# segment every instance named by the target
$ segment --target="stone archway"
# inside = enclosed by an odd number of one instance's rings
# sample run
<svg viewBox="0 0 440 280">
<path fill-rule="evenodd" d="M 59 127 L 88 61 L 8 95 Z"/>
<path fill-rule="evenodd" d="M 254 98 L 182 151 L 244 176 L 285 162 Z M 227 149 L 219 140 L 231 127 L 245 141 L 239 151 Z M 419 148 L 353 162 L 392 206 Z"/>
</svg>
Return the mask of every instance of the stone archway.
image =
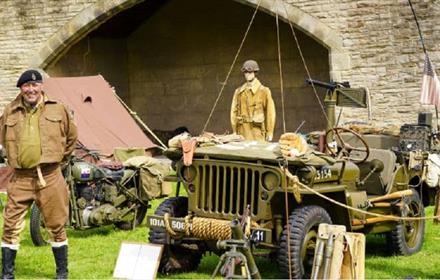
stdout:
<svg viewBox="0 0 440 280">
<path fill-rule="evenodd" d="M 120 12 L 130 8 L 145 0 L 115 0 L 109 1 L 101 0 L 87 8 L 68 22 L 43 45 L 37 52 L 31 56 L 31 66 L 44 69 L 50 64 L 55 62 L 65 52 L 74 44 L 112 17 Z M 332 29 L 322 22 L 294 6 L 278 1 L 274 2 L 271 0 L 233 0 L 241 3 L 255 7 L 260 1 L 260 7 L 266 12 L 272 14 L 278 14 L 282 20 L 293 23 L 298 28 L 315 39 L 327 48 L 329 53 L 330 77 L 334 80 L 340 80 L 342 71 L 350 68 L 350 62 L 349 55 L 342 48 L 342 36 L 336 31 Z"/>
<path fill-rule="evenodd" d="M 330 78 L 337 81 L 341 80 L 341 71 L 350 69 L 350 61 L 349 54 L 343 50 L 342 45 L 343 43 L 341 34 L 311 15 L 292 5 L 284 2 L 271 0 L 233 0 L 235 1 L 255 7 L 259 3 L 261 9 L 268 13 L 273 15 L 277 14 L 284 21 L 292 23 L 294 26 L 310 36 L 323 45 L 329 50 L 329 54 Z"/>
<path fill-rule="evenodd" d="M 130 8 L 145 0 L 113 0 L 109 1 L 103 0 L 99 0 L 98 2 L 86 8 L 68 22 L 47 40 L 45 44 L 41 46 L 39 50 L 31 56 L 30 63 L 32 67 L 44 69 L 49 65 L 54 62 L 60 57 L 73 45 L 99 26 L 120 12 Z"/>
<path fill-rule="evenodd" d="M 170 129 L 183 125 L 195 132 L 201 129 L 222 83 L 242 36 L 256 5 L 254 0 L 237 0 L 233 1 L 215 0 L 188 0 L 182 1 L 170 0 L 166 1 L 118 1 L 119 5 L 93 5 L 80 13 L 49 39 L 35 57 L 32 66 L 42 68 L 50 75 L 63 76 L 76 76 L 102 74 L 117 91 L 119 96 L 153 128 Z M 285 22 L 290 21 L 294 23 L 297 35 L 306 48 L 302 51 L 313 70 L 312 78 L 326 80 L 331 79 L 340 80 L 340 73 L 349 67 L 348 56 L 341 51 L 342 41 L 340 35 L 315 18 L 292 6 L 275 6 L 262 0 L 259 13 L 252 27 L 254 31 L 249 34 L 239 59 L 250 56 L 257 59 L 264 70 L 259 73 L 264 83 L 272 89 L 278 113 L 283 108 L 287 108 L 286 128 L 295 129 L 302 121 L 308 119 L 303 129 L 307 131 L 322 129 L 325 121 L 316 102 L 316 96 L 312 96 L 304 84 L 305 71 L 297 49 L 294 45 L 290 29 Z M 210 127 L 214 132 L 223 133 L 229 130 L 228 118 L 230 103 L 234 87 L 243 82 L 238 63 L 229 80 Z M 280 23 L 280 32 L 283 37 L 281 44 L 285 46 L 283 53 L 284 66 L 283 70 L 290 77 L 283 82 L 284 90 L 290 94 L 285 105 L 281 105 L 280 85 L 273 16 L 276 12 L 285 21 Z M 142 10 L 139 19 L 149 18 L 135 27 L 131 21 L 126 29 L 119 29 L 118 36 L 112 37 L 123 21 Z M 281 132 L 281 121 L 277 122 L 276 134 Z M 151 3 L 161 3 L 158 9 L 151 8 Z M 213 4 L 218 8 L 211 14 Z"/>
</svg>

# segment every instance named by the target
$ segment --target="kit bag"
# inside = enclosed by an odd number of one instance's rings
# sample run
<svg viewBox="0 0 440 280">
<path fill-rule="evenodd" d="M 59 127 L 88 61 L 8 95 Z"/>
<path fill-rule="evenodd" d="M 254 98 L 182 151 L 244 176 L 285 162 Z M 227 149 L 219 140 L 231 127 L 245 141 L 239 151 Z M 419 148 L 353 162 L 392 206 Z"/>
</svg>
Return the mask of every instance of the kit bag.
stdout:
<svg viewBox="0 0 440 280">
<path fill-rule="evenodd" d="M 171 186 L 168 182 L 164 182 L 164 177 L 170 174 L 171 169 L 170 165 L 168 161 L 164 161 L 147 156 L 136 156 L 129 159 L 124 162 L 124 166 L 138 168 L 140 173 L 139 187 L 139 195 L 141 200 L 148 201 L 153 199 L 162 197 L 167 196 L 172 192 Z"/>
</svg>

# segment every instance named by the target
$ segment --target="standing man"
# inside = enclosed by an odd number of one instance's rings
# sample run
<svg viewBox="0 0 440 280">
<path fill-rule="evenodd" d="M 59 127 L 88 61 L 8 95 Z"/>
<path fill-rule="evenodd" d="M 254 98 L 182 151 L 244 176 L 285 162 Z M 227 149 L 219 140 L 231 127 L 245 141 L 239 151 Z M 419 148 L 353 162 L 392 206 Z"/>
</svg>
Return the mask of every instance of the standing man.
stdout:
<svg viewBox="0 0 440 280">
<path fill-rule="evenodd" d="M 256 61 L 252 60 L 248 60 L 244 62 L 241 70 L 244 74 L 246 82 L 240 87 L 236 89 L 234 95 L 231 107 L 231 123 L 233 132 L 243 136 L 247 140 L 272 141 L 276 115 L 274 103 L 272 98 L 270 89 L 262 85 L 256 77 L 256 73 L 259 71 L 259 67 Z"/>
<path fill-rule="evenodd" d="M 66 279 L 68 275 L 67 258 L 68 249 L 66 232 L 64 227 L 67 221 L 69 208 L 68 187 L 62 175 L 60 165 L 74 150 L 77 138 L 77 130 L 70 113 L 65 106 L 49 98 L 43 91 L 42 76 L 37 70 L 27 70 L 20 77 L 17 83 L 20 93 L 17 98 L 7 105 L 0 120 L 0 144 L 4 147 L 9 166 L 15 170 L 13 176 L 7 187 L 8 200 L 3 215 L 4 219 L 3 234 L 1 243 L 2 257 L 2 279 L 14 279 L 16 253 L 19 248 L 19 235 L 23 229 L 25 216 L 31 204 L 35 201 L 44 218 L 45 224 L 51 236 L 51 244 L 56 264 L 56 279 Z"/>
</svg>

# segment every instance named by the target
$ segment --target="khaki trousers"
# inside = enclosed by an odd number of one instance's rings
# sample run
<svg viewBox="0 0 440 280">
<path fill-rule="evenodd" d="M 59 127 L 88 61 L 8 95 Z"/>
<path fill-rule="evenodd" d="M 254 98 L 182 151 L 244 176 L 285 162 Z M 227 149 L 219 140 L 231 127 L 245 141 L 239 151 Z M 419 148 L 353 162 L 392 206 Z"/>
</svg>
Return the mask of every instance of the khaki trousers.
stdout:
<svg viewBox="0 0 440 280">
<path fill-rule="evenodd" d="M 64 242 L 67 238 L 65 228 L 64 228 L 68 218 L 69 208 L 68 187 L 62 175 L 60 167 L 57 165 L 42 166 L 42 175 L 47 184 L 43 187 L 41 184 L 36 169 L 22 170 L 16 169 L 10 182 L 7 187 L 7 194 L 8 198 L 4 213 L 4 222 L 2 242 L 9 244 L 18 244 L 20 240 L 20 234 L 24 228 L 25 218 L 27 211 L 34 201 L 37 205 L 43 216 L 46 228 L 51 235 L 52 242 Z"/>
</svg>

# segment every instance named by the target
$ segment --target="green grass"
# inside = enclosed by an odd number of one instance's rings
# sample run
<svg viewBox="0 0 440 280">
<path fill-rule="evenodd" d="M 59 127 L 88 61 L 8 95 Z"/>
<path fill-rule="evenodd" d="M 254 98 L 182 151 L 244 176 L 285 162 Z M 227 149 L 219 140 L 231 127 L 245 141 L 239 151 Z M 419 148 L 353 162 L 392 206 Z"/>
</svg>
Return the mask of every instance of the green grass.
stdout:
<svg viewBox="0 0 440 280">
<path fill-rule="evenodd" d="M 147 242 L 148 231 L 144 224 L 132 231 L 123 231 L 110 226 L 82 231 L 68 229 L 69 243 L 69 275 L 71 279 L 96 279 L 111 278 L 118 254 L 121 242 L 125 241 L 142 242 Z M 414 255 L 405 257 L 388 257 L 384 239 L 379 236 L 368 236 L 367 241 L 367 251 L 365 267 L 366 278 L 372 279 L 423 278 L 440 278 L 439 266 L 440 268 L 440 226 L 434 225 L 431 220 L 427 222 L 425 241 L 422 251 Z M 28 227 L 23 231 L 21 244 L 16 261 L 16 278 L 35 279 L 53 278 L 55 269 L 53 258 L 50 247 L 33 247 Z M 177 278 L 182 279 L 209 278 L 214 270 L 219 258 L 213 254 L 204 257 L 197 273 L 188 273 L 165 276 L 158 274 L 158 278 Z M 270 260 L 258 258 L 257 263 L 263 278 L 280 278 L 276 263 Z M 433 208 L 429 207 L 426 214 L 432 215 Z M 155 201 L 150 212 L 158 205 L 159 201 Z M 0 198 L 4 200 L 4 195 Z"/>
</svg>

